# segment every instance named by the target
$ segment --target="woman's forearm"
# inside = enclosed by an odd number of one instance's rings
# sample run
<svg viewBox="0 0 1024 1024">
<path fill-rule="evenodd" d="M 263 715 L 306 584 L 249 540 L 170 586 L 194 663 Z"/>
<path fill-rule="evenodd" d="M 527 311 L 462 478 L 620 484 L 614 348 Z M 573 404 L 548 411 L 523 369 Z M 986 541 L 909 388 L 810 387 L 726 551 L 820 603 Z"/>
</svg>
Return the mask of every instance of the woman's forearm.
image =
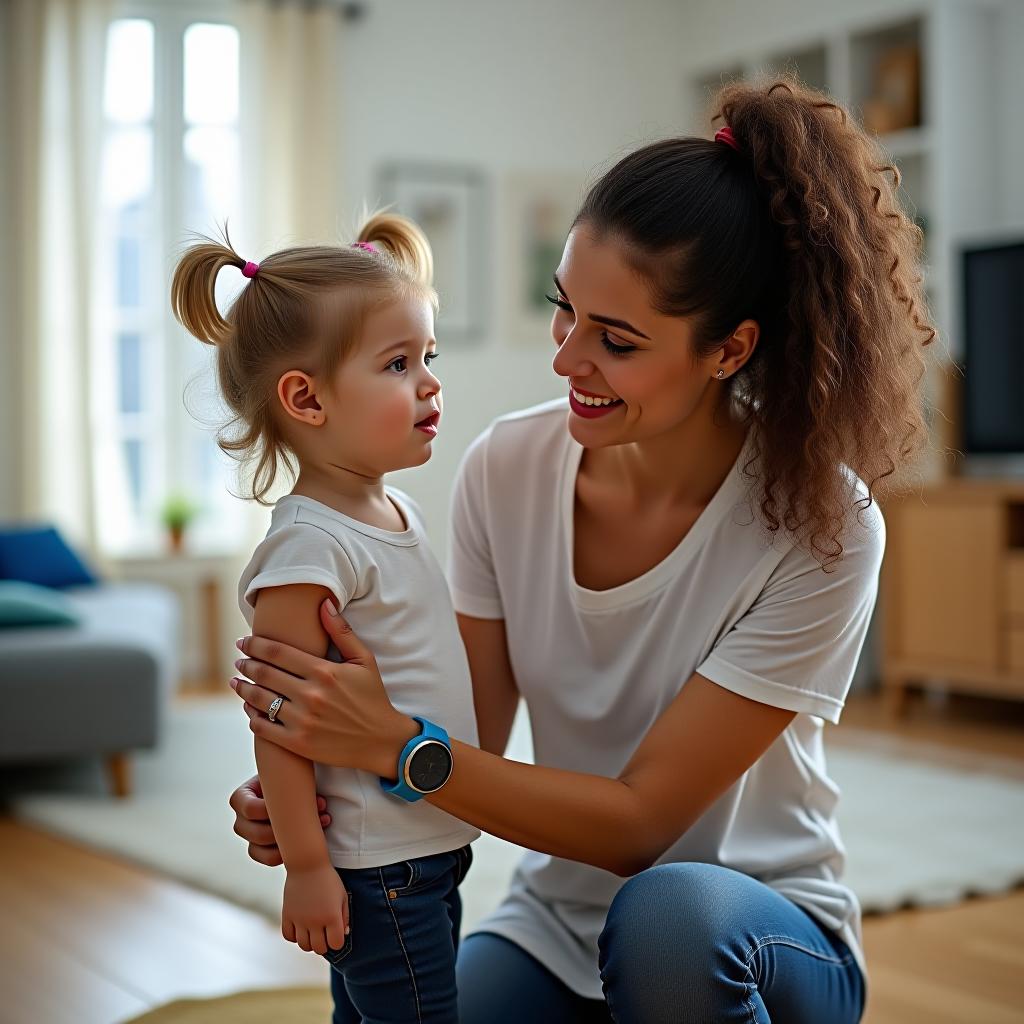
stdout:
<svg viewBox="0 0 1024 1024">
<path fill-rule="evenodd" d="M 536 851 L 597 866 L 625 877 L 647 868 L 660 852 L 659 841 L 652 833 L 636 792 L 624 781 L 510 760 L 452 739 L 454 770 L 447 784 L 435 794 L 425 797 L 431 804 L 491 834 Z M 419 733 L 419 725 L 401 714 L 390 727 L 380 733 L 376 764 L 366 766 L 386 778 L 394 778 L 399 753 L 409 739 Z"/>
<path fill-rule="evenodd" d="M 435 806 L 487 832 L 530 849 L 600 867 L 625 877 L 647 868 L 654 858 L 654 843 L 634 791 L 623 781 L 508 760 L 457 741 L 452 742 L 454 769 L 451 778 L 438 793 L 426 798 Z"/>
<path fill-rule="evenodd" d="M 266 740 L 255 738 L 255 753 L 259 777 L 276 841 L 286 868 L 300 870 L 318 866 L 330 861 L 317 809 L 314 766 L 312 762 Z"/>
</svg>

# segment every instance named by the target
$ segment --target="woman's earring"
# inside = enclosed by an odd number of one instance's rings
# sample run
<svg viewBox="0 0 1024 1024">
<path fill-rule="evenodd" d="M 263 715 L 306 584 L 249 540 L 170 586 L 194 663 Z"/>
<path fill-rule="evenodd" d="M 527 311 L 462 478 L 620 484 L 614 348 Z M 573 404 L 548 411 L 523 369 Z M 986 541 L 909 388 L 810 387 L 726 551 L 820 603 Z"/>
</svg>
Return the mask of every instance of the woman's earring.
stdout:
<svg viewBox="0 0 1024 1024">
<path fill-rule="evenodd" d="M 725 377 L 725 373 L 724 369 L 720 368 L 716 371 L 716 378 L 720 380 Z"/>
</svg>

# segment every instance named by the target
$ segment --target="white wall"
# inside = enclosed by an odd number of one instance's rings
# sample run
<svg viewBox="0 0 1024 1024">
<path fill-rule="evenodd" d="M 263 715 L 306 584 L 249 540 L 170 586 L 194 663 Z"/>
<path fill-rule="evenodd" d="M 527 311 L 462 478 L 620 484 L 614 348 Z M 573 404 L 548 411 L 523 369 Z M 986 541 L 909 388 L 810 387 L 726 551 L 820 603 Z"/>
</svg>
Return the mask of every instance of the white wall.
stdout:
<svg viewBox="0 0 1024 1024">
<path fill-rule="evenodd" d="M 1024 114 L 1024 3 L 1019 0 L 1008 0 L 999 14 L 995 59 L 997 68 L 996 111 L 999 139 L 995 152 L 988 155 L 995 160 L 997 199 L 1003 225 L 1009 229 L 1024 232 Z"/>
<path fill-rule="evenodd" d="M 504 175 L 517 171 L 573 172 L 589 178 L 637 144 L 681 128 L 680 4 L 667 0 L 646 0 L 625 5 L 618 0 L 482 2 L 478 0 L 387 0 L 369 5 L 368 15 L 345 32 L 342 107 L 345 205 L 353 210 L 364 200 L 375 201 L 375 171 L 382 162 L 400 159 L 469 165 L 482 171 L 489 180 L 490 244 L 486 254 L 491 282 L 486 336 L 474 347 L 439 344 L 443 354 L 436 367 L 444 384 L 445 416 L 429 465 L 395 476 L 395 483 L 406 488 L 423 504 L 437 552 L 443 553 L 450 486 L 459 457 L 471 439 L 498 414 L 566 393 L 564 383 L 551 371 L 552 344 L 542 336 L 532 348 L 511 344 L 501 315 L 505 268 L 496 223 Z"/>
</svg>

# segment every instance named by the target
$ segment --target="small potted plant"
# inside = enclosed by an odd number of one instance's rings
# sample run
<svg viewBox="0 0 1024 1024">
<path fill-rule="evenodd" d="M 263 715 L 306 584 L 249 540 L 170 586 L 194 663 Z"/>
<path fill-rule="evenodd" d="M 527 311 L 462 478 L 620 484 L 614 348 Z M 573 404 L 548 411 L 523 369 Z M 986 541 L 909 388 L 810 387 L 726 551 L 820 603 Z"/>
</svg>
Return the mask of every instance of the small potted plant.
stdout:
<svg viewBox="0 0 1024 1024">
<path fill-rule="evenodd" d="M 168 531 L 172 551 L 180 552 L 183 546 L 185 532 L 189 523 L 200 510 L 189 499 L 182 495 L 177 494 L 169 496 L 161 509 L 161 517 L 164 525 Z"/>
</svg>

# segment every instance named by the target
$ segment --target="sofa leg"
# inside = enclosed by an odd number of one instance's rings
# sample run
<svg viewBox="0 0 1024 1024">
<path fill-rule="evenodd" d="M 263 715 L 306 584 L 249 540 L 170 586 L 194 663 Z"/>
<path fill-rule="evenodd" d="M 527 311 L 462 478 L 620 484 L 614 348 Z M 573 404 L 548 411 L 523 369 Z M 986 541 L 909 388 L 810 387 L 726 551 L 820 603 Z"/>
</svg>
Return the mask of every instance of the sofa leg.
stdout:
<svg viewBox="0 0 1024 1024">
<path fill-rule="evenodd" d="M 131 761 L 128 753 L 120 752 L 108 756 L 106 760 L 106 768 L 112 791 L 116 797 L 121 798 L 129 796 L 131 791 Z"/>
</svg>

